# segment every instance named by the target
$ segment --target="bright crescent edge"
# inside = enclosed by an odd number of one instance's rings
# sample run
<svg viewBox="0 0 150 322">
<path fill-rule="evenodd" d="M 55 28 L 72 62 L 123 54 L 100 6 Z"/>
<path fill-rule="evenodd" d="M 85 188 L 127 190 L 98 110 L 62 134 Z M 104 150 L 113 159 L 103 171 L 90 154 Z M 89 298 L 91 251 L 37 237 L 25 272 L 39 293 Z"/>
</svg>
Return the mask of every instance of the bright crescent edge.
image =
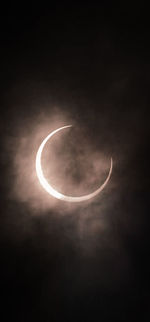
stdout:
<svg viewBox="0 0 150 322">
<path fill-rule="evenodd" d="M 36 170 L 37 176 L 40 182 L 43 187 L 49 194 L 58 199 L 61 200 L 69 202 L 80 202 L 88 200 L 94 197 L 102 191 L 106 185 L 110 178 L 112 172 L 113 162 L 112 157 L 111 160 L 110 169 L 107 177 L 103 184 L 96 190 L 93 192 L 89 194 L 77 197 L 69 196 L 63 194 L 57 191 L 49 184 L 44 176 L 42 169 L 41 162 L 41 158 L 43 149 L 48 140 L 55 134 L 63 129 L 70 127 L 72 127 L 72 125 L 68 125 L 57 129 L 50 133 L 42 142 L 38 150 L 36 157 Z"/>
</svg>

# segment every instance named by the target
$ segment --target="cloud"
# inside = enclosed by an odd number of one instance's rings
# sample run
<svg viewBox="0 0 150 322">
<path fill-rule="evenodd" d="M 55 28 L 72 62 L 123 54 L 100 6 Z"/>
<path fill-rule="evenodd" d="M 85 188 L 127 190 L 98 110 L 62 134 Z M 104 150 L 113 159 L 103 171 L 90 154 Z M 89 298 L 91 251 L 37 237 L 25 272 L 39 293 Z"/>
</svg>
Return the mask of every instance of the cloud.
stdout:
<svg viewBox="0 0 150 322">
<path fill-rule="evenodd" d="M 39 113 L 38 117 L 24 120 L 16 125 L 16 136 L 8 139 L 7 145 L 13 161 L 13 168 L 12 172 L 13 178 L 12 184 L 10 188 L 10 198 L 15 199 L 22 203 L 26 203 L 32 209 L 34 213 L 54 209 L 61 212 L 63 208 L 65 213 L 71 210 L 76 210 L 79 205 L 69 205 L 63 202 L 58 201 L 46 193 L 41 186 L 38 180 L 35 169 L 35 159 L 38 148 L 43 139 L 52 131 L 57 128 L 72 123 L 73 127 L 58 134 L 49 141 L 46 146 L 43 153 L 43 170 L 46 177 L 57 190 L 68 195 L 78 196 L 92 192 L 100 186 L 104 181 L 108 174 L 110 163 L 110 156 L 104 155 L 103 151 L 99 151 L 94 147 L 86 129 L 78 124 L 69 116 L 63 115 L 56 108 L 50 113 Z M 80 203 L 79 208 L 83 206 Z"/>
</svg>

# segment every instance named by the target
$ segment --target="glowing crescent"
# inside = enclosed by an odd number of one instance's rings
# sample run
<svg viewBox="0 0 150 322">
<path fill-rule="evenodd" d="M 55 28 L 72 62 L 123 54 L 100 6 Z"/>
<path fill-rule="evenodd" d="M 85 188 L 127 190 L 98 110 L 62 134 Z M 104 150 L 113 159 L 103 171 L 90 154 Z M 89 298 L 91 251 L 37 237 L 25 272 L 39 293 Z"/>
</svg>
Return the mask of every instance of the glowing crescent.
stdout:
<svg viewBox="0 0 150 322">
<path fill-rule="evenodd" d="M 38 178 L 40 182 L 43 187 L 49 194 L 58 199 L 69 202 L 79 202 L 88 200 L 94 197 L 102 191 L 106 185 L 111 175 L 112 171 L 112 159 L 111 157 L 111 161 L 109 173 L 106 179 L 102 185 L 96 190 L 93 192 L 89 194 L 77 197 L 69 196 L 63 194 L 57 191 L 49 184 L 44 176 L 42 169 L 41 162 L 41 158 L 43 149 L 48 140 L 55 134 L 60 131 L 64 129 L 72 126 L 73 125 L 68 125 L 57 129 L 50 133 L 42 142 L 38 150 L 36 157 L 36 170 Z"/>
</svg>

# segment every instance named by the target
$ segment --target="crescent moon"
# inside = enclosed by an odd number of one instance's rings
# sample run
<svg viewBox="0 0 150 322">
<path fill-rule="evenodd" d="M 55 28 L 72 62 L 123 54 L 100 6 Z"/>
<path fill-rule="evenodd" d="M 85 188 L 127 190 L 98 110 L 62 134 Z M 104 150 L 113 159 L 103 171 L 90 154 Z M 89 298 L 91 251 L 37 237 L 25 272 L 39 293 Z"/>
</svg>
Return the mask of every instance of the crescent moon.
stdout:
<svg viewBox="0 0 150 322">
<path fill-rule="evenodd" d="M 59 128 L 50 133 L 42 142 L 37 152 L 36 159 L 36 170 L 37 176 L 43 188 L 52 196 L 58 199 L 68 202 L 80 202 L 88 200 L 94 197 L 100 193 L 104 188 L 108 182 L 110 178 L 112 172 L 112 168 L 113 164 L 112 157 L 111 160 L 110 167 L 108 175 L 105 181 L 104 182 L 98 189 L 91 193 L 86 195 L 84 195 L 77 197 L 65 195 L 59 192 L 52 187 L 48 182 L 44 176 L 42 169 L 41 162 L 41 160 L 43 149 L 48 140 L 54 135 L 58 132 L 62 130 L 67 128 L 72 127 L 72 125 L 68 125 Z"/>
</svg>

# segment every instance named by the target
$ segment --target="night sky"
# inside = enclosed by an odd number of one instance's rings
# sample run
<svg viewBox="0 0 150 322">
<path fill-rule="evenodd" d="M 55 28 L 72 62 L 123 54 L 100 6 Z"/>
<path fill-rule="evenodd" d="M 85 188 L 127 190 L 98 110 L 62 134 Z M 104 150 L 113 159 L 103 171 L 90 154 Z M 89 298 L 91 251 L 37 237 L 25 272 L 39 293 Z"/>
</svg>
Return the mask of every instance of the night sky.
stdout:
<svg viewBox="0 0 150 322">
<path fill-rule="evenodd" d="M 125 322 L 139 319 L 143 322 L 150 319 L 149 298 L 149 238 L 149 213 L 148 209 L 149 197 L 149 108 L 150 61 L 149 37 L 150 32 L 148 8 L 136 4 L 136 8 L 127 3 L 117 6 L 108 3 L 94 4 L 89 2 L 69 5 L 55 2 L 51 7 L 37 5 L 29 8 L 11 6 L 0 11 L 0 96 L 1 178 L 0 182 L 1 192 L 0 232 L 1 258 L 0 272 L 1 312 L 0 321 L 31 322 L 76 321 L 80 322 L 113 321 Z M 110 158 L 113 157 L 113 171 L 109 182 L 103 191 L 90 202 L 85 202 L 75 205 L 56 200 L 47 194 L 40 185 L 35 172 L 35 158 L 39 145 L 49 132 L 67 124 L 73 124 L 73 128 L 65 131 L 49 143 L 45 151 L 43 164 L 48 180 L 62 192 L 75 196 L 93 191 L 105 180 L 109 170 Z"/>
</svg>

